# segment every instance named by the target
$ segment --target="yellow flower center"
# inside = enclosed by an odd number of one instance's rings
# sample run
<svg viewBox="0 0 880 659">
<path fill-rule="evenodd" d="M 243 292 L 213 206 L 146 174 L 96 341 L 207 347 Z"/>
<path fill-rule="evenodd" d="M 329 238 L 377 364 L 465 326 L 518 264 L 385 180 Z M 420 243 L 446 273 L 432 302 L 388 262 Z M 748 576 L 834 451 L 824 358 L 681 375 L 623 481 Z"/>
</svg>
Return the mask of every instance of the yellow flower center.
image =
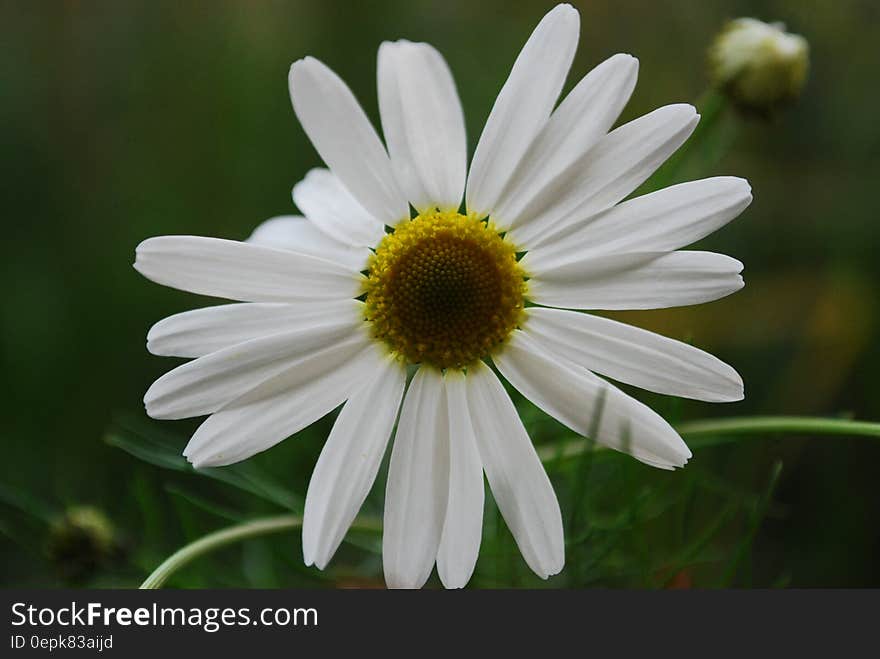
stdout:
<svg viewBox="0 0 880 659">
<path fill-rule="evenodd" d="M 391 350 L 412 363 L 425 363 L 441 369 L 465 367 L 488 355 L 503 342 L 522 320 L 526 284 L 523 271 L 517 263 L 515 247 L 504 240 L 492 224 L 454 212 L 432 211 L 402 223 L 383 238 L 370 262 L 366 290 L 366 318 L 371 321 L 373 335 L 387 344 Z"/>
</svg>

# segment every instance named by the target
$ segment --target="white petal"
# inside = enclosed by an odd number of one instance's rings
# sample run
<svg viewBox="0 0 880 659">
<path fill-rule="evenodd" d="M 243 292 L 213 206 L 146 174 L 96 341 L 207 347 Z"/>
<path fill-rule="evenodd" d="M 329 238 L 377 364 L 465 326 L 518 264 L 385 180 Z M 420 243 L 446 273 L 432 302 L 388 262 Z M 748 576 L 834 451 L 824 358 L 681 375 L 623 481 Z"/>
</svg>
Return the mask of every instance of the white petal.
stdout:
<svg viewBox="0 0 880 659">
<path fill-rule="evenodd" d="M 693 106 L 680 104 L 664 107 L 615 129 L 599 141 L 579 166 L 573 168 L 561 185 L 552 186 L 552 194 L 538 195 L 520 215 L 520 222 L 511 228 L 510 237 L 514 242 L 532 249 L 617 203 L 630 194 L 654 172 L 693 132 L 699 118 Z"/>
<path fill-rule="evenodd" d="M 538 304 L 563 308 L 609 310 L 655 309 L 696 304 L 718 299 L 741 289 L 744 284 L 740 274 L 743 264 L 728 256 L 709 252 L 693 251 L 677 251 L 669 253 L 631 253 L 605 256 L 569 262 L 533 275 L 529 282 L 529 297 Z"/>
<path fill-rule="evenodd" d="M 274 334 L 302 330 L 339 319 L 361 316 L 363 303 L 355 300 L 290 304 L 266 303 L 246 303 L 228 304 L 191 310 L 168 317 L 153 325 L 147 336 L 147 349 L 154 355 L 196 358 L 253 339 Z"/>
<path fill-rule="evenodd" d="M 362 276 L 336 263 L 306 255 L 242 242 L 213 238 L 190 236 L 163 236 L 144 240 L 136 249 L 135 269 L 154 282 L 194 293 L 236 300 L 260 302 L 279 302 L 354 298 L 359 294 Z"/>
<path fill-rule="evenodd" d="M 344 405 L 322 450 L 308 485 L 303 521 L 303 554 L 306 565 L 314 564 L 322 570 L 333 556 L 373 485 L 400 406 L 406 380 L 406 369 L 389 357 L 382 364 L 379 371 Z"/>
<path fill-rule="evenodd" d="M 366 264 L 371 252 L 367 247 L 357 247 L 338 241 L 322 231 L 311 221 L 301 216 L 279 216 L 265 221 L 256 228 L 246 242 L 280 249 L 284 249 L 334 262 L 352 271 L 361 271 L 366 269 Z"/>
<path fill-rule="evenodd" d="M 507 227 L 521 223 L 521 215 L 535 198 L 555 198 L 566 183 L 566 179 L 594 145 L 605 135 L 617 119 L 635 87 L 639 61 L 630 55 L 618 54 L 606 60 L 584 77 L 554 112 L 523 158 L 499 200 L 493 220 L 498 226 Z"/>
<path fill-rule="evenodd" d="M 412 205 L 421 211 L 436 207 L 442 210 L 458 211 L 464 190 L 467 156 L 464 118 L 458 94 L 450 71 L 442 56 L 429 44 L 401 41 L 381 44 L 378 57 L 378 93 L 382 125 L 394 172 L 403 191 Z"/>
<path fill-rule="evenodd" d="M 449 423 L 442 379 L 438 372 L 422 366 L 416 374 L 405 397 L 391 456 L 385 499 L 383 539 L 383 561 L 386 584 L 390 588 L 420 588 L 428 578 L 436 558 L 444 522 L 449 486 Z"/>
<path fill-rule="evenodd" d="M 544 349 L 574 364 L 617 380 L 655 392 L 713 402 L 737 401 L 743 399 L 743 381 L 734 369 L 710 354 L 687 344 L 635 327 L 602 317 L 558 309 L 531 307 L 523 331 Z"/>
<path fill-rule="evenodd" d="M 585 370 L 573 368 L 546 352 L 521 331 L 517 330 L 503 350 L 492 358 L 503 376 L 526 397 L 542 410 L 576 432 L 607 446 L 627 453 L 654 466 L 670 468 L 683 466 L 691 456 L 690 451 L 672 427 L 651 409 Z"/>
<path fill-rule="evenodd" d="M 545 579 L 561 571 L 564 564 L 564 536 L 560 509 L 552 486 L 513 404 L 500 381 L 487 366 L 480 364 L 469 369 L 466 380 L 468 404 L 480 455 L 489 484 L 497 504 L 527 564 L 539 576 Z"/>
<path fill-rule="evenodd" d="M 174 419 L 198 416 L 214 412 L 266 380 L 323 351 L 350 336 L 362 321 L 357 314 L 350 311 L 336 317 L 330 316 L 295 330 L 273 334 L 230 346 L 179 366 L 156 380 L 146 393 L 144 399 L 147 412 L 153 418 Z"/>
<path fill-rule="evenodd" d="M 449 420 L 449 488 L 445 519 L 437 559 L 438 575 L 446 588 L 463 588 L 471 578 L 478 556 L 482 533 L 484 495 L 483 472 L 467 401 L 467 391 L 465 377 L 460 371 L 450 370 L 446 373 L 445 381 Z"/>
<path fill-rule="evenodd" d="M 579 13 L 569 5 L 557 5 L 540 22 L 519 54 L 487 120 L 474 154 L 467 184 L 467 210 L 483 215 L 493 214 L 505 187 L 521 159 L 546 122 L 560 93 L 576 50 L 579 30 Z"/>
<path fill-rule="evenodd" d="M 656 252 L 671 251 L 690 244 L 708 235 L 738 216 L 752 201 L 751 188 L 746 180 L 734 177 L 716 177 L 677 185 L 624 202 L 607 210 L 558 240 L 550 240 L 543 246 L 529 252 L 522 260 L 523 267 L 539 271 L 572 259 L 626 252 Z"/>
<path fill-rule="evenodd" d="M 379 221 L 391 225 L 410 216 L 408 206 L 394 178 L 388 156 L 378 136 L 351 91 L 339 77 L 320 61 L 308 57 L 293 63 L 289 75 L 289 87 L 294 110 L 307 135 L 323 160 L 363 208 Z"/>
<path fill-rule="evenodd" d="M 374 247 L 384 235 L 384 226 L 359 204 L 336 176 L 326 168 L 314 168 L 308 172 L 303 180 L 294 185 L 292 195 L 295 204 L 320 230 L 339 242 L 356 247 Z"/>
<path fill-rule="evenodd" d="M 196 468 L 233 464 L 267 449 L 311 424 L 338 406 L 357 391 L 366 379 L 380 367 L 383 357 L 365 334 L 359 332 L 348 339 L 299 361 L 291 367 L 229 403 L 202 423 L 184 450 L 184 454 Z"/>
</svg>

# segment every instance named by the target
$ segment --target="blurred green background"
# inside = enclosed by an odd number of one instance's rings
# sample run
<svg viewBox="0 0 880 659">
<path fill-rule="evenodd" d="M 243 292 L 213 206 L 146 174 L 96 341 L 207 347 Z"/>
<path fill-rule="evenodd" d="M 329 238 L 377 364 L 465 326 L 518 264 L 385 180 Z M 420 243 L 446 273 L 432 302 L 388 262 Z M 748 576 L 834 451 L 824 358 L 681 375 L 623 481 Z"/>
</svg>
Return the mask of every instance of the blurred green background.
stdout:
<svg viewBox="0 0 880 659">
<path fill-rule="evenodd" d="M 135 245 L 146 237 L 164 234 L 197 234 L 241 239 L 264 218 L 293 211 L 289 188 L 320 161 L 294 118 L 285 84 L 289 63 L 309 53 L 323 60 L 347 81 L 376 124 L 375 53 L 380 41 L 404 37 L 432 42 L 448 58 L 464 105 L 471 149 L 518 49 L 551 3 L 459 0 L 375 2 L 30 2 L 0 1 L 0 185 L 3 191 L 2 407 L 3 451 L 0 485 L 0 584 L 5 586 L 136 585 L 167 555 L 186 542 L 236 520 L 297 508 L 332 417 L 229 473 L 263 495 L 182 471 L 174 457 L 197 422 L 157 423 L 146 420 L 140 399 L 151 382 L 177 362 L 145 352 L 146 329 L 166 315 L 211 302 L 148 283 L 131 268 Z M 688 178 L 727 172 L 749 178 L 756 198 L 744 215 L 700 246 L 734 255 L 745 263 L 746 289 L 728 299 L 697 307 L 616 316 L 696 344 L 736 366 L 746 382 L 746 400 L 738 404 L 712 405 L 638 394 L 673 421 L 753 414 L 797 414 L 879 419 L 877 183 L 880 179 L 877 64 L 880 59 L 880 6 L 872 0 L 685 1 L 592 0 L 581 2 L 582 36 L 568 86 L 615 51 L 640 57 L 640 79 L 623 121 L 670 102 L 697 102 L 706 88 L 704 51 L 725 20 L 742 15 L 783 22 L 810 41 L 812 69 L 801 102 L 767 123 L 722 117 L 732 147 L 720 161 L 689 164 Z M 700 450 L 685 470 L 662 474 L 623 456 L 580 461 L 551 468 L 569 536 L 568 567 L 549 586 L 880 586 L 880 491 L 877 487 L 880 444 L 867 438 L 767 436 Z M 302 567 L 298 533 L 292 532 L 223 550 L 180 573 L 174 586 L 291 586 L 380 585 L 381 568 L 373 536 L 345 545 L 326 574 Z M 490 506 L 483 548 L 473 585 L 536 585 Z M 59 512 L 79 503 L 98 507 L 114 527 L 113 549 L 98 553 L 82 539 L 58 549 Z M 536 442 L 552 442 L 571 434 L 522 406 Z M 136 451 L 150 445 L 155 466 L 106 442 L 108 435 Z M 372 493 L 366 512 L 381 512 L 382 485 Z"/>
</svg>

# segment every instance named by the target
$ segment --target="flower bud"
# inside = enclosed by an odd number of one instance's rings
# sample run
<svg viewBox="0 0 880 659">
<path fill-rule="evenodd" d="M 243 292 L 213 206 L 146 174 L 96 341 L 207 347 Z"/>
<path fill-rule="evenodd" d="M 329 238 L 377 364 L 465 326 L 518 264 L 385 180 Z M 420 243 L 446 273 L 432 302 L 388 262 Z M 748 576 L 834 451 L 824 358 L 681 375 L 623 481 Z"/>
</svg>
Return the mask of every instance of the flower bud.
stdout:
<svg viewBox="0 0 880 659">
<path fill-rule="evenodd" d="M 739 18 L 728 23 L 716 38 L 708 53 L 710 76 L 714 85 L 723 91 L 740 110 L 750 114 L 770 115 L 778 108 L 798 98 L 806 80 L 809 61 L 809 49 L 807 41 L 801 36 L 785 32 L 785 26 L 780 23 L 768 24 L 752 18 Z"/>
<path fill-rule="evenodd" d="M 122 545 L 112 524 L 103 512 L 91 506 L 72 506 L 51 523 L 46 549 L 48 557 L 64 580 L 70 582 L 80 582 L 86 580 L 97 571 L 121 556 Z"/>
</svg>

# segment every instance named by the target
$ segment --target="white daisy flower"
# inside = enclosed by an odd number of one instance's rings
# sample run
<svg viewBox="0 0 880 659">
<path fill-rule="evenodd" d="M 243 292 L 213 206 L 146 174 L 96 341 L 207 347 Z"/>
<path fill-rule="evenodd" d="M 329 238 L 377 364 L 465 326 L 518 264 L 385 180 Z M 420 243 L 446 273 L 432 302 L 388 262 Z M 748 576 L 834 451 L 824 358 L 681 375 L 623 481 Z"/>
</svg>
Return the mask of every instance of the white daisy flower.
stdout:
<svg viewBox="0 0 880 659">
<path fill-rule="evenodd" d="M 187 236 L 149 238 L 137 247 L 136 269 L 153 281 L 190 292 L 241 301 L 172 315 L 150 329 L 147 347 L 153 354 L 195 358 L 158 379 L 144 396 L 148 415 L 162 420 L 208 415 L 183 452 L 195 467 L 227 465 L 264 451 L 342 405 L 307 489 L 302 540 L 305 563 L 326 567 L 370 490 L 396 423 L 385 498 L 383 560 L 388 587 L 421 587 L 435 565 L 445 587 L 463 587 L 471 577 L 481 540 L 484 494 L 483 474 L 528 566 L 543 579 L 560 572 L 564 563 L 563 524 L 555 493 L 515 408 L 489 361 L 524 396 L 568 427 L 658 468 L 682 467 L 692 454 L 674 429 L 657 414 L 598 376 L 602 375 L 652 391 L 708 401 L 740 400 L 744 385 L 734 369 L 695 347 L 578 310 L 645 309 L 700 303 L 723 297 L 743 287 L 740 262 L 716 253 L 679 250 L 735 218 L 752 200 L 747 181 L 726 176 L 687 183 L 623 202 L 692 132 L 699 117 L 690 105 L 670 105 L 610 131 L 635 86 L 638 62 L 629 55 L 614 55 L 585 76 L 554 111 L 578 42 L 579 14 L 569 5 L 558 5 L 543 18 L 518 56 L 487 120 L 466 177 L 466 140 L 462 109 L 450 71 L 440 54 L 426 43 L 383 42 L 378 55 L 379 106 L 387 150 L 348 87 L 327 66 L 310 57 L 293 63 L 288 80 L 295 114 L 329 169 L 313 169 L 292 191 L 302 215 L 267 220 L 246 242 Z M 407 386 L 407 365 L 416 372 Z"/>
</svg>

